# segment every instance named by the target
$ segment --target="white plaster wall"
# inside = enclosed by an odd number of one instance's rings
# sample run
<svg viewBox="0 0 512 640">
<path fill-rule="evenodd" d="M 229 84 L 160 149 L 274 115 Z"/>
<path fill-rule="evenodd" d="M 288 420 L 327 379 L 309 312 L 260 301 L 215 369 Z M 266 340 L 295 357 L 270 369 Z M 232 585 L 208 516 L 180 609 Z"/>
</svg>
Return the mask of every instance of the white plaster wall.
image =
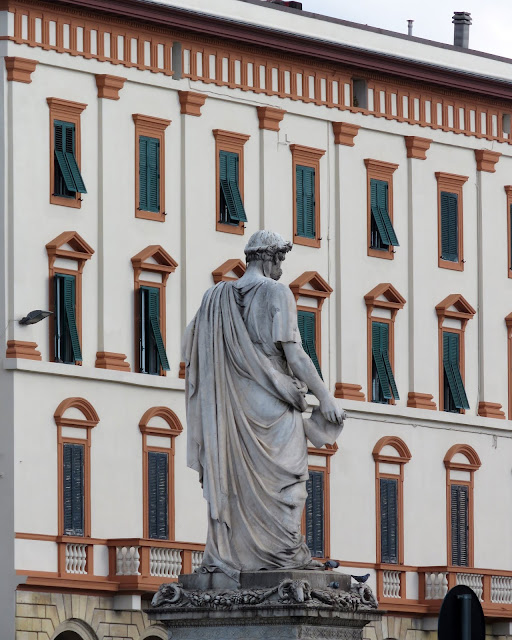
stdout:
<svg viewBox="0 0 512 640">
<path fill-rule="evenodd" d="M 34 571 L 57 572 L 57 560 L 58 546 L 56 542 L 33 540 L 17 539 L 15 542 L 15 563 L 18 570 Z"/>
</svg>

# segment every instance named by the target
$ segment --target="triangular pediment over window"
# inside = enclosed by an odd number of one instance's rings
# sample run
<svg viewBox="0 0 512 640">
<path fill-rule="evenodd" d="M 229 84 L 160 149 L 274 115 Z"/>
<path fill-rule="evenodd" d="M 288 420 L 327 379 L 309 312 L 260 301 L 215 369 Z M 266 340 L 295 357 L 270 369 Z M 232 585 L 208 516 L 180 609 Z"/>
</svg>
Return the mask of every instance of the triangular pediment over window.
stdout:
<svg viewBox="0 0 512 640">
<path fill-rule="evenodd" d="M 52 265 L 56 258 L 64 258 L 78 261 L 81 265 L 93 255 L 94 251 L 82 237 L 76 231 L 67 231 L 62 233 L 51 241 L 46 244 L 46 249 Z"/>
<path fill-rule="evenodd" d="M 222 281 L 233 281 L 238 279 L 243 276 L 246 270 L 246 265 L 241 259 L 229 259 L 212 272 L 213 279 L 215 284 Z"/>
<path fill-rule="evenodd" d="M 289 285 L 297 301 L 300 296 L 307 296 L 316 298 L 322 301 L 330 296 L 333 290 L 325 279 L 316 271 L 306 271 L 292 282 Z"/>
</svg>

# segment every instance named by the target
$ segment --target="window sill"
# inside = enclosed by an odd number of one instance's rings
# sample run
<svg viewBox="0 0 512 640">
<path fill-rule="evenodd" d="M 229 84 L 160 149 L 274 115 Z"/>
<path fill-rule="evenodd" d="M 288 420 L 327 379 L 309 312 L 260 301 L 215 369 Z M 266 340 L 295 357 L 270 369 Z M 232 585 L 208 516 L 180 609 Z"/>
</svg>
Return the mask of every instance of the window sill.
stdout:
<svg viewBox="0 0 512 640">
<path fill-rule="evenodd" d="M 293 244 L 301 245 L 316 248 L 321 248 L 321 240 L 314 238 L 308 238 L 298 235 L 294 235 Z"/>
<path fill-rule="evenodd" d="M 439 258 L 438 261 L 438 267 L 441 268 L 458 271 L 464 271 L 464 263 L 460 261 L 458 262 L 454 262 L 446 260 Z"/>
<path fill-rule="evenodd" d="M 81 208 L 82 201 L 76 196 L 73 198 L 62 197 L 50 194 L 50 203 L 56 205 L 63 206 L 71 208 Z"/>
<path fill-rule="evenodd" d="M 382 250 L 376 249 L 369 247 L 368 250 L 367 255 L 370 257 L 381 258 L 379 259 L 393 260 L 395 255 L 390 247 L 386 250 Z"/>
<path fill-rule="evenodd" d="M 135 217 L 140 219 L 156 221 L 160 222 L 164 222 L 166 217 L 164 213 L 158 212 L 153 212 L 140 210 L 136 209 L 135 213 Z"/>
<path fill-rule="evenodd" d="M 217 221 L 216 224 L 216 231 L 222 232 L 239 235 L 244 235 L 245 228 L 244 223 L 240 222 L 236 225 L 224 223 Z"/>
<path fill-rule="evenodd" d="M 184 391 L 186 381 L 177 377 L 148 375 L 132 372 L 128 372 L 85 366 L 80 367 L 64 364 L 23 359 L 5 358 L 3 369 L 7 370 L 22 371 L 47 375 L 53 375 L 86 379 L 145 387 L 176 390 Z"/>
</svg>

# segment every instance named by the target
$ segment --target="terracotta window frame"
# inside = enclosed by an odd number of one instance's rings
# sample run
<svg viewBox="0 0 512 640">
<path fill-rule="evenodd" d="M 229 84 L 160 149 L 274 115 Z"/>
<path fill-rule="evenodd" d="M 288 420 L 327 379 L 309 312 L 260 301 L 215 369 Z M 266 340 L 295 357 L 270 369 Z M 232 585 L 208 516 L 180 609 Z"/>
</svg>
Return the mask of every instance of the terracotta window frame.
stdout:
<svg viewBox="0 0 512 640">
<path fill-rule="evenodd" d="M 238 186 L 242 202 L 244 202 L 244 175 L 245 171 L 244 156 L 244 147 L 246 142 L 250 139 L 250 135 L 218 129 L 214 129 L 212 132 L 215 139 L 215 190 L 216 196 L 215 203 L 215 227 L 216 231 L 240 235 L 244 235 L 245 223 L 241 222 L 237 224 L 228 224 L 220 221 L 220 207 L 221 197 L 220 174 L 220 152 L 224 151 L 238 154 L 238 167 L 239 171 L 238 180 Z"/>
<path fill-rule="evenodd" d="M 379 250 L 371 247 L 371 222 L 372 218 L 371 207 L 371 180 L 374 179 L 387 182 L 388 186 L 388 211 L 391 222 L 393 226 L 394 221 L 393 192 L 393 174 L 399 166 L 398 164 L 381 161 L 369 158 L 364 160 L 367 172 L 367 256 L 384 259 L 393 260 L 395 252 L 393 245 L 389 245 L 387 250 Z"/>
<path fill-rule="evenodd" d="M 447 566 L 452 567 L 451 561 L 452 557 L 451 514 L 451 489 L 452 485 L 462 485 L 468 487 L 468 566 L 470 568 L 474 567 L 474 472 L 480 468 L 481 462 L 477 453 L 471 446 L 464 444 L 456 444 L 451 447 L 446 454 L 443 461 L 446 469 L 446 515 L 447 537 Z M 451 470 L 458 471 L 465 471 L 470 473 L 470 480 L 451 479 Z M 466 463 L 452 461 L 456 454 L 462 454 L 469 461 Z"/>
<path fill-rule="evenodd" d="M 308 471 L 313 471 L 322 472 L 324 476 L 324 553 L 324 557 L 315 559 L 324 561 L 330 558 L 330 546 L 331 542 L 330 537 L 330 487 L 331 457 L 339 450 L 336 443 L 333 445 L 327 445 L 322 448 L 317 448 L 313 446 L 308 446 L 308 455 L 321 456 L 325 458 L 325 466 L 312 464 L 308 464 Z M 305 534 L 306 528 L 306 508 L 304 508 L 301 525 L 302 532 Z"/>
<path fill-rule="evenodd" d="M 320 189 L 321 185 L 320 176 L 320 160 L 327 151 L 297 144 L 290 144 L 290 150 L 292 154 L 292 182 L 293 204 L 293 243 L 296 244 L 316 248 L 320 248 L 322 239 L 321 234 L 321 196 Z M 297 199 L 296 176 L 296 165 L 309 167 L 313 168 L 315 172 L 315 238 L 308 238 L 297 235 Z"/>
<path fill-rule="evenodd" d="M 321 353 L 322 349 L 321 314 L 322 308 L 325 301 L 331 295 L 333 290 L 325 279 L 316 271 L 307 271 L 291 282 L 289 286 L 297 303 L 297 310 L 315 313 L 315 348 L 320 368 L 322 361 Z M 314 298 L 316 302 L 316 307 L 303 305 L 298 304 L 300 297 Z"/>
<path fill-rule="evenodd" d="M 165 119 L 159 118 L 141 114 L 131 114 L 135 125 L 135 218 L 164 222 L 166 217 L 165 204 L 165 131 L 172 121 Z M 159 189 L 160 211 L 156 212 L 144 211 L 139 208 L 139 191 L 140 187 L 139 166 L 139 140 L 140 136 L 145 136 L 157 139 L 159 140 Z"/>
<path fill-rule="evenodd" d="M 507 209 L 507 274 L 508 278 L 512 278 L 512 222 L 511 220 L 512 214 L 511 210 L 512 206 L 512 185 L 506 185 L 504 188 L 506 193 Z"/>
<path fill-rule="evenodd" d="M 54 120 L 60 120 L 74 124 L 75 130 L 75 155 L 77 164 L 81 173 L 81 114 L 88 105 L 87 104 L 75 102 L 53 97 L 48 97 L 47 102 L 49 107 L 50 129 L 50 190 L 50 203 L 52 204 L 74 208 L 81 208 L 82 198 L 80 193 L 76 192 L 74 198 L 70 198 L 54 195 L 55 165 Z"/>
<path fill-rule="evenodd" d="M 246 265 L 241 259 L 229 259 L 212 271 L 212 275 L 214 284 L 224 281 L 235 281 L 242 277 L 246 270 Z M 231 273 L 234 275 L 229 275 Z"/>
<path fill-rule="evenodd" d="M 465 389 L 465 331 L 468 320 L 472 319 L 476 312 L 466 300 L 459 294 L 451 294 L 436 306 L 436 311 L 438 318 L 438 342 L 439 364 L 439 410 L 444 412 L 444 381 L 443 342 L 443 331 L 455 333 L 459 334 L 459 365 L 461 377 Z M 449 318 L 459 320 L 461 324 L 460 329 L 449 327 L 444 327 L 444 322 L 445 318 Z M 466 409 L 460 409 L 461 414 L 465 413 Z M 449 309 L 453 306 L 457 310 Z"/>
<path fill-rule="evenodd" d="M 150 287 L 159 289 L 159 314 L 160 330 L 164 346 L 166 349 L 166 286 L 169 275 L 174 272 L 179 264 L 159 245 L 151 245 L 131 258 L 134 274 L 134 323 L 135 355 L 134 360 L 135 364 L 134 371 L 140 374 L 140 355 L 139 351 L 140 335 L 140 286 Z M 161 275 L 161 282 L 155 282 L 141 279 L 142 272 L 151 272 Z M 166 371 L 160 366 L 160 376 L 166 376 Z M 153 259 L 155 262 L 148 261 Z"/>
<path fill-rule="evenodd" d="M 148 488 L 148 452 L 159 452 L 168 454 L 168 540 L 175 541 L 175 465 L 174 461 L 175 453 L 175 438 L 181 434 L 183 430 L 182 424 L 174 412 L 166 407 L 160 406 L 148 409 L 142 417 L 139 423 L 139 428 L 142 435 L 142 453 L 143 495 L 143 538 L 149 540 L 149 511 Z M 163 442 L 161 447 L 148 444 L 148 436 L 155 437 L 160 437 L 164 440 L 170 440 L 170 445 L 166 446 Z M 163 419 L 167 424 L 169 428 L 153 427 L 148 424 L 155 417 Z"/>
<path fill-rule="evenodd" d="M 397 436 L 384 436 L 376 443 L 372 452 L 375 463 L 375 493 L 376 515 L 376 550 L 377 568 L 395 570 L 399 567 L 404 565 L 404 538 L 405 534 L 404 519 L 404 499 L 403 495 L 404 475 L 404 466 L 412 459 L 412 454 L 404 441 Z M 392 479 L 397 480 L 397 525 L 398 543 L 397 547 L 398 563 L 383 563 L 381 553 L 381 520 L 380 479 Z M 381 601 L 383 597 L 383 571 L 377 571 L 377 588 Z M 380 464 L 393 464 L 399 466 L 399 473 L 393 473 L 381 471 Z M 400 593 L 405 593 L 406 572 L 400 572 Z M 387 455 L 382 453 L 383 449 L 388 446 L 394 448 L 397 455 Z"/>
<path fill-rule="evenodd" d="M 49 291 L 48 295 L 49 303 L 49 310 L 53 312 L 49 319 L 49 358 L 51 362 L 55 362 L 55 321 L 54 276 L 58 274 L 71 275 L 75 277 L 75 316 L 78 335 L 83 357 L 82 324 L 82 275 L 85 264 L 93 255 L 94 251 L 77 232 L 64 232 L 48 243 L 46 247 L 49 264 Z M 54 266 L 57 259 L 65 259 L 77 262 L 77 269 Z M 71 246 L 71 250 L 61 248 L 65 245 Z M 82 363 L 74 363 L 79 365 Z"/>
<path fill-rule="evenodd" d="M 508 376 L 508 419 L 512 421 L 512 312 L 506 316 L 505 321 L 507 329 L 507 354 Z"/>
<path fill-rule="evenodd" d="M 436 172 L 435 175 L 437 180 L 438 234 L 438 267 L 459 271 L 463 271 L 465 262 L 464 257 L 463 229 L 463 185 L 467 182 L 468 177 L 455 174 L 451 174 L 443 172 Z M 456 194 L 458 198 L 458 262 L 454 262 L 442 259 L 441 219 L 441 195 L 442 191 Z"/>
<path fill-rule="evenodd" d="M 372 385 L 372 365 L 373 361 L 372 348 L 372 324 L 374 321 L 388 324 L 389 330 L 388 353 L 391 367 L 396 380 L 395 359 L 395 338 L 394 334 L 396 314 L 399 310 L 403 308 L 406 302 L 405 298 L 389 283 L 383 283 L 378 285 L 364 296 L 365 302 L 367 309 L 367 396 L 368 402 L 373 402 Z M 381 317 L 373 314 L 374 309 L 382 309 L 389 310 L 391 314 L 390 318 Z M 388 400 L 388 404 L 395 404 L 395 398 Z M 384 296 L 385 300 L 380 299 Z"/>
<path fill-rule="evenodd" d="M 58 500 L 58 537 L 57 541 L 65 544 L 59 544 L 58 559 L 59 575 L 68 578 L 84 578 L 82 574 L 71 574 L 66 572 L 66 544 L 72 543 L 84 543 L 90 540 L 91 536 L 91 431 L 99 422 L 99 417 L 94 408 L 86 399 L 78 397 L 71 397 L 61 401 L 54 414 L 54 420 L 57 427 L 57 463 L 58 467 L 57 476 L 58 486 L 57 490 Z M 84 446 L 84 537 L 64 535 L 64 493 L 63 482 L 64 444 L 79 444 Z M 87 430 L 85 438 L 75 438 L 63 435 L 64 426 Z M 93 575 L 93 546 L 89 544 L 86 548 L 86 575 Z M 69 409 L 77 409 L 83 414 L 84 418 L 67 418 L 63 415 Z"/>
</svg>

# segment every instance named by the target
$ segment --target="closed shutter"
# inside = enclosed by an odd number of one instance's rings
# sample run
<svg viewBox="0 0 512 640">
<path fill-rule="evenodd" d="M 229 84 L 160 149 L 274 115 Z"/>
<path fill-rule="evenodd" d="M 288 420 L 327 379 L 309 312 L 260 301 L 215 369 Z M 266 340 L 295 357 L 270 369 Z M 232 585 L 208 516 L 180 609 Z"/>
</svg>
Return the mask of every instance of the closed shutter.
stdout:
<svg viewBox="0 0 512 640">
<path fill-rule="evenodd" d="M 301 336 L 303 349 L 308 354 L 316 368 L 319 375 L 323 380 L 316 349 L 316 313 L 300 310 L 298 312 L 298 326 Z"/>
<path fill-rule="evenodd" d="M 390 218 L 389 211 L 389 186 L 386 181 L 371 179 L 370 184 L 370 202 L 371 214 L 376 224 L 378 232 L 381 238 L 382 244 L 386 246 L 400 246 Z"/>
<path fill-rule="evenodd" d="M 54 123 L 54 151 L 58 166 L 62 175 L 66 188 L 70 192 L 75 193 L 77 190 L 73 176 L 67 160 L 66 147 L 66 142 L 69 136 L 68 131 L 73 137 L 74 133 L 74 124 L 55 120 Z"/>
<path fill-rule="evenodd" d="M 157 348 L 158 354 L 162 368 L 167 371 L 170 370 L 167 356 L 160 329 L 159 312 L 159 293 L 158 289 L 149 289 L 148 298 L 149 315 L 150 325 Z"/>
<path fill-rule="evenodd" d="M 451 485 L 451 534 L 452 552 L 451 563 L 455 566 L 468 566 L 468 555 L 469 523 L 468 510 L 469 490 L 468 486 L 462 485 Z"/>
<path fill-rule="evenodd" d="M 307 491 L 306 510 L 306 530 L 305 534 L 306 542 L 310 550 L 313 557 L 323 558 L 325 554 L 324 535 L 324 473 L 321 471 L 313 471 L 309 470 L 309 478 L 306 484 Z"/>
<path fill-rule="evenodd" d="M 459 258 L 458 253 L 458 194 L 447 192 L 441 192 L 440 196 L 441 202 L 441 259 L 449 261 L 458 262 Z"/>
<path fill-rule="evenodd" d="M 63 443 L 63 493 L 64 531 L 64 535 L 84 536 L 84 445 L 79 444 Z"/>
<path fill-rule="evenodd" d="M 157 138 L 153 138 L 145 136 L 139 136 L 139 209 L 145 211 L 156 212 L 160 212 L 160 168 L 159 164 L 160 156 L 160 142 Z"/>
<path fill-rule="evenodd" d="M 398 563 L 398 480 L 387 478 L 380 478 L 380 507 L 381 529 L 381 563 Z"/>
<path fill-rule="evenodd" d="M 315 169 L 311 167 L 296 165 L 296 222 L 297 226 L 296 231 L 297 236 L 314 239 L 316 236 L 316 205 L 315 182 Z"/>
<path fill-rule="evenodd" d="M 80 343 L 77 328 L 75 313 L 76 298 L 75 291 L 75 286 L 76 282 L 74 276 L 65 276 L 64 283 L 64 302 L 68 329 L 72 347 L 74 362 L 82 362 L 82 357 Z"/>
<path fill-rule="evenodd" d="M 372 355 L 377 371 L 380 386 L 383 396 L 386 400 L 390 400 L 393 396 L 385 360 L 383 354 L 388 352 L 389 330 L 387 324 L 378 322 L 372 322 Z"/>
<path fill-rule="evenodd" d="M 247 219 L 239 188 L 239 157 L 237 153 L 220 151 L 219 159 L 220 171 L 220 179 L 221 189 L 224 196 L 230 219 L 235 222 L 247 222 Z"/>
<path fill-rule="evenodd" d="M 469 409 L 469 404 L 460 372 L 460 339 L 458 334 L 444 331 L 443 334 L 443 364 L 450 391 L 452 395 L 455 407 L 459 409 Z"/>
<path fill-rule="evenodd" d="M 148 454 L 148 514 L 149 538 L 154 539 L 168 539 L 168 502 L 169 498 L 168 487 L 168 453 L 150 451 Z"/>
</svg>

